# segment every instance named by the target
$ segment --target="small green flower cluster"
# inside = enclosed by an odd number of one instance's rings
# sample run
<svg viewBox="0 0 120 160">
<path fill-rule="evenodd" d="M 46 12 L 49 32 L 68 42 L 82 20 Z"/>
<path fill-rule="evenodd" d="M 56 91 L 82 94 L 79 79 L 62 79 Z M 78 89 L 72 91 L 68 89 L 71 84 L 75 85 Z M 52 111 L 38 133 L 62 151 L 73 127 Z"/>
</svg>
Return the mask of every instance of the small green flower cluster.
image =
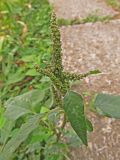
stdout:
<svg viewBox="0 0 120 160">
<path fill-rule="evenodd" d="M 90 71 L 84 74 L 78 74 L 66 72 L 64 72 L 64 75 L 65 79 L 73 81 L 78 80 L 80 80 L 90 75 L 95 74 L 93 75 L 100 73 L 102 73 L 98 70 L 92 70 L 94 71 Z"/>
<path fill-rule="evenodd" d="M 54 85 L 57 89 L 57 91 L 58 89 L 63 96 L 67 91 L 68 89 L 66 86 L 66 85 L 63 84 L 60 78 L 59 78 L 53 73 L 51 69 L 48 68 L 44 69 L 40 68 L 37 66 L 35 66 L 35 67 L 37 71 L 38 72 L 44 76 L 48 76 L 51 80 L 53 83 L 53 87 Z"/>
<path fill-rule="evenodd" d="M 53 43 L 52 44 L 53 48 L 52 59 L 51 65 L 44 69 L 40 68 L 37 65 L 36 69 L 41 75 L 48 76 L 51 80 L 53 83 L 53 87 L 52 87 L 55 100 L 56 106 L 58 106 L 62 107 L 62 99 L 66 93 L 70 88 L 70 81 L 81 80 L 81 79 L 86 77 L 92 74 L 97 74 L 101 72 L 98 70 L 91 71 L 87 73 L 83 74 L 74 74 L 68 73 L 63 71 L 62 60 L 61 43 L 60 36 L 60 32 L 57 24 L 56 17 L 55 13 L 53 12 L 51 20 L 51 25 L 52 39 Z"/>
<path fill-rule="evenodd" d="M 53 85 L 52 89 L 54 97 L 55 108 L 56 106 L 61 107 L 62 105 L 62 101 L 61 100 L 62 98 L 60 94 L 54 86 Z"/>
<path fill-rule="evenodd" d="M 55 13 L 53 12 L 51 20 L 51 27 L 52 43 L 53 48 L 52 53 L 52 63 L 54 66 L 54 74 L 58 77 L 62 76 L 61 75 L 62 70 L 63 72 L 62 59 L 61 44 L 60 36 L 60 32 L 57 24 L 56 17 Z"/>
</svg>

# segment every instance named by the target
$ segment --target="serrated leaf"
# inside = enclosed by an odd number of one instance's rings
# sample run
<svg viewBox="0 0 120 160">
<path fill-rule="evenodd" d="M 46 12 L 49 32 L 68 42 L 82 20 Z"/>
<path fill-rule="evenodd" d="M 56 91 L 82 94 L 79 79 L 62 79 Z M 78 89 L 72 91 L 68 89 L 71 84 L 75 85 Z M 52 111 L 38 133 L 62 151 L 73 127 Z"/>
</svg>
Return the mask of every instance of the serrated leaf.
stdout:
<svg viewBox="0 0 120 160">
<path fill-rule="evenodd" d="M 95 106 L 96 110 L 100 110 L 103 115 L 114 118 L 120 119 L 120 96 L 108 94 L 103 94 L 101 93 L 97 95 L 94 103 L 94 108 Z"/>
<path fill-rule="evenodd" d="M 39 115 L 35 115 L 34 117 L 30 118 L 27 122 L 22 125 L 18 133 L 12 138 L 8 141 L 3 150 L 1 154 L 0 155 L 0 160 L 10 160 L 12 158 L 13 154 L 15 151 L 20 145 L 22 143 L 27 139 L 30 133 L 36 129 L 39 125 L 39 121 L 41 116 Z"/>
<path fill-rule="evenodd" d="M 8 100 L 5 104 L 6 109 L 5 114 L 5 115 L 8 119 L 15 120 L 22 116 L 26 114 L 31 113 L 31 114 L 36 111 L 36 107 L 37 107 L 41 108 L 40 103 L 43 99 L 45 95 L 45 91 L 44 90 L 40 91 L 42 90 L 33 90 L 24 94 L 13 98 Z"/>
<path fill-rule="evenodd" d="M 86 119 L 84 113 L 84 105 L 82 97 L 79 94 L 72 91 L 69 91 L 66 95 L 64 99 L 64 109 L 73 128 L 84 144 L 87 145 L 87 132 Z"/>
</svg>

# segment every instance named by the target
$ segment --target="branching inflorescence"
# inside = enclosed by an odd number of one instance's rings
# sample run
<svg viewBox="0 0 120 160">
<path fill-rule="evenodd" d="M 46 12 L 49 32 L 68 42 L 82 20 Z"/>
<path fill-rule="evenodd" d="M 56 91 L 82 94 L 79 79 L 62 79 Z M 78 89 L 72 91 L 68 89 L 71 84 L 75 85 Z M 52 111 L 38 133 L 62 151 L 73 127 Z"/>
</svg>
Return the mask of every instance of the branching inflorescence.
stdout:
<svg viewBox="0 0 120 160">
<path fill-rule="evenodd" d="M 52 47 L 52 61 L 50 66 L 44 69 L 41 68 L 37 66 L 36 69 L 39 73 L 50 78 L 53 83 L 53 91 L 56 103 L 56 105 L 62 107 L 62 101 L 63 97 L 67 92 L 70 88 L 70 81 L 80 80 L 88 76 L 93 74 L 97 74 L 101 72 L 98 70 L 91 71 L 87 73 L 83 74 L 77 74 L 66 72 L 63 71 L 62 58 L 61 40 L 60 39 L 60 32 L 57 24 L 56 17 L 55 13 L 53 12 L 51 19 L 51 23 Z"/>
</svg>

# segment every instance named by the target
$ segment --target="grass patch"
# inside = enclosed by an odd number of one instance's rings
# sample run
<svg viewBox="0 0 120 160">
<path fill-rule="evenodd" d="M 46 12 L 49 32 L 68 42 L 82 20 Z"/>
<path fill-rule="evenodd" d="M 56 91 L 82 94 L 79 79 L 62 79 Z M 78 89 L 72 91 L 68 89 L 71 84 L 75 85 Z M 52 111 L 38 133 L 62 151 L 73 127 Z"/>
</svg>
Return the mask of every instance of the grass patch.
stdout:
<svg viewBox="0 0 120 160">
<path fill-rule="evenodd" d="M 92 14 L 86 17 L 87 18 L 79 19 L 68 20 L 64 19 L 58 19 L 58 22 L 59 26 L 63 26 L 72 25 L 82 24 L 92 22 L 92 23 L 99 22 L 106 22 L 112 19 L 112 16 L 98 16 L 93 14 L 92 16 Z"/>
<path fill-rule="evenodd" d="M 51 54 L 51 41 L 50 30 L 49 28 L 50 24 L 51 8 L 47 0 L 21 0 L 23 1 L 16 0 L 12 1 L 8 0 L 9 1 L 2 0 L 0 3 L 0 27 L 1 25 L 0 32 L 0 77 L 1 99 L 4 100 L 8 98 L 19 94 L 27 91 L 36 86 L 38 73 L 37 74 L 34 68 L 34 63 L 42 66 L 44 61 L 49 61 Z"/>
<path fill-rule="evenodd" d="M 116 0 L 107 0 L 107 3 L 113 7 L 119 10 L 120 10 L 120 3 Z"/>
</svg>

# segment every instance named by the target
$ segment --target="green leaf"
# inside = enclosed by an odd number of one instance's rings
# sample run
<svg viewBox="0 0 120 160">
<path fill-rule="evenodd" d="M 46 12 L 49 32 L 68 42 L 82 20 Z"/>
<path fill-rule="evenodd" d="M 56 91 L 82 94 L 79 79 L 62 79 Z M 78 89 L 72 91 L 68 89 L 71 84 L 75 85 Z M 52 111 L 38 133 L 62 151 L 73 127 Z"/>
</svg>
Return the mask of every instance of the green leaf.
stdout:
<svg viewBox="0 0 120 160">
<path fill-rule="evenodd" d="M 0 119 L 0 130 L 4 125 L 6 120 L 3 114 L 2 116 L 1 114 Z"/>
<path fill-rule="evenodd" d="M 45 160 L 62 160 L 66 157 L 63 156 L 66 155 L 68 152 L 68 146 L 66 144 L 62 143 L 58 143 L 60 142 L 56 143 L 48 143 L 46 144 L 44 153 L 45 155 Z"/>
<path fill-rule="evenodd" d="M 46 100 L 45 105 L 46 106 L 49 108 L 51 108 L 53 106 L 54 102 L 54 97 L 52 91 L 50 89 L 50 93 L 49 98 L 50 99 Z"/>
<path fill-rule="evenodd" d="M 69 91 L 66 95 L 64 99 L 64 109 L 68 117 L 69 122 L 70 120 L 71 125 L 84 144 L 87 145 L 87 132 L 86 119 L 84 113 L 84 105 L 82 97 L 79 94 L 72 91 Z"/>
<path fill-rule="evenodd" d="M 114 118 L 120 119 L 120 96 L 108 94 L 103 94 L 101 93 L 97 95 L 94 103 L 94 108 L 95 106 L 96 110 L 100 110 L 103 114 L 103 115 Z"/>
<path fill-rule="evenodd" d="M 8 85 L 18 82 L 24 79 L 25 75 L 25 73 L 22 73 L 22 70 L 19 71 L 13 74 L 10 74 L 6 83 Z"/>
<path fill-rule="evenodd" d="M 61 113 L 61 109 L 59 108 L 54 108 L 56 109 L 52 109 L 49 113 L 48 116 L 48 120 L 54 125 L 55 125 L 59 122 Z"/>
<path fill-rule="evenodd" d="M 18 133 L 12 138 L 8 141 L 3 150 L 1 154 L 0 155 L 0 160 L 10 160 L 12 158 L 13 154 L 15 151 L 20 145 L 22 143 L 28 138 L 29 134 L 33 131 L 39 126 L 39 122 L 41 117 L 40 115 L 36 115 L 34 116 L 27 121 L 27 122 L 22 125 Z"/>
<path fill-rule="evenodd" d="M 80 148 L 83 144 L 81 140 L 77 135 L 73 129 L 74 128 L 69 128 L 68 130 L 64 130 L 64 134 L 63 134 L 65 138 L 66 140 L 67 138 L 67 142 L 66 142 L 69 147 L 76 148 Z"/>
<path fill-rule="evenodd" d="M 3 45 L 3 43 L 5 39 L 4 35 L 3 37 L 2 35 L 0 38 L 0 53 L 1 53 Z"/>
<path fill-rule="evenodd" d="M 0 142 L 4 145 L 10 136 L 11 131 L 15 124 L 15 122 L 14 121 L 6 120 L 6 121 L 3 127 L 0 132 Z"/>
<path fill-rule="evenodd" d="M 40 74 L 34 69 L 30 69 L 26 72 L 26 76 L 38 76 Z"/>
<path fill-rule="evenodd" d="M 90 133 L 91 132 L 93 131 L 93 127 L 91 122 L 87 119 L 86 120 L 87 129 Z"/>
<path fill-rule="evenodd" d="M 36 55 L 32 54 L 30 55 L 24 55 L 21 60 L 23 60 L 25 62 L 34 62 L 35 58 L 36 60 Z"/>
<path fill-rule="evenodd" d="M 48 140 L 51 135 L 52 137 L 53 132 L 51 131 L 49 131 L 49 129 L 42 126 L 38 126 L 40 127 L 36 129 L 32 134 L 30 138 L 30 140 L 29 144 L 33 144 L 37 142 L 39 143 L 43 141 L 43 140 L 46 141 Z"/>
<path fill-rule="evenodd" d="M 0 130 L 4 125 L 6 120 L 4 116 L 4 110 L 0 105 Z"/>
<path fill-rule="evenodd" d="M 45 91 L 37 90 L 33 90 L 24 94 L 8 100 L 5 104 L 6 108 L 5 115 L 8 119 L 15 120 L 22 116 L 26 114 L 31 113 L 31 114 L 35 112 L 36 114 L 36 108 L 41 108 L 40 103 L 43 99 L 45 95 Z"/>
</svg>

